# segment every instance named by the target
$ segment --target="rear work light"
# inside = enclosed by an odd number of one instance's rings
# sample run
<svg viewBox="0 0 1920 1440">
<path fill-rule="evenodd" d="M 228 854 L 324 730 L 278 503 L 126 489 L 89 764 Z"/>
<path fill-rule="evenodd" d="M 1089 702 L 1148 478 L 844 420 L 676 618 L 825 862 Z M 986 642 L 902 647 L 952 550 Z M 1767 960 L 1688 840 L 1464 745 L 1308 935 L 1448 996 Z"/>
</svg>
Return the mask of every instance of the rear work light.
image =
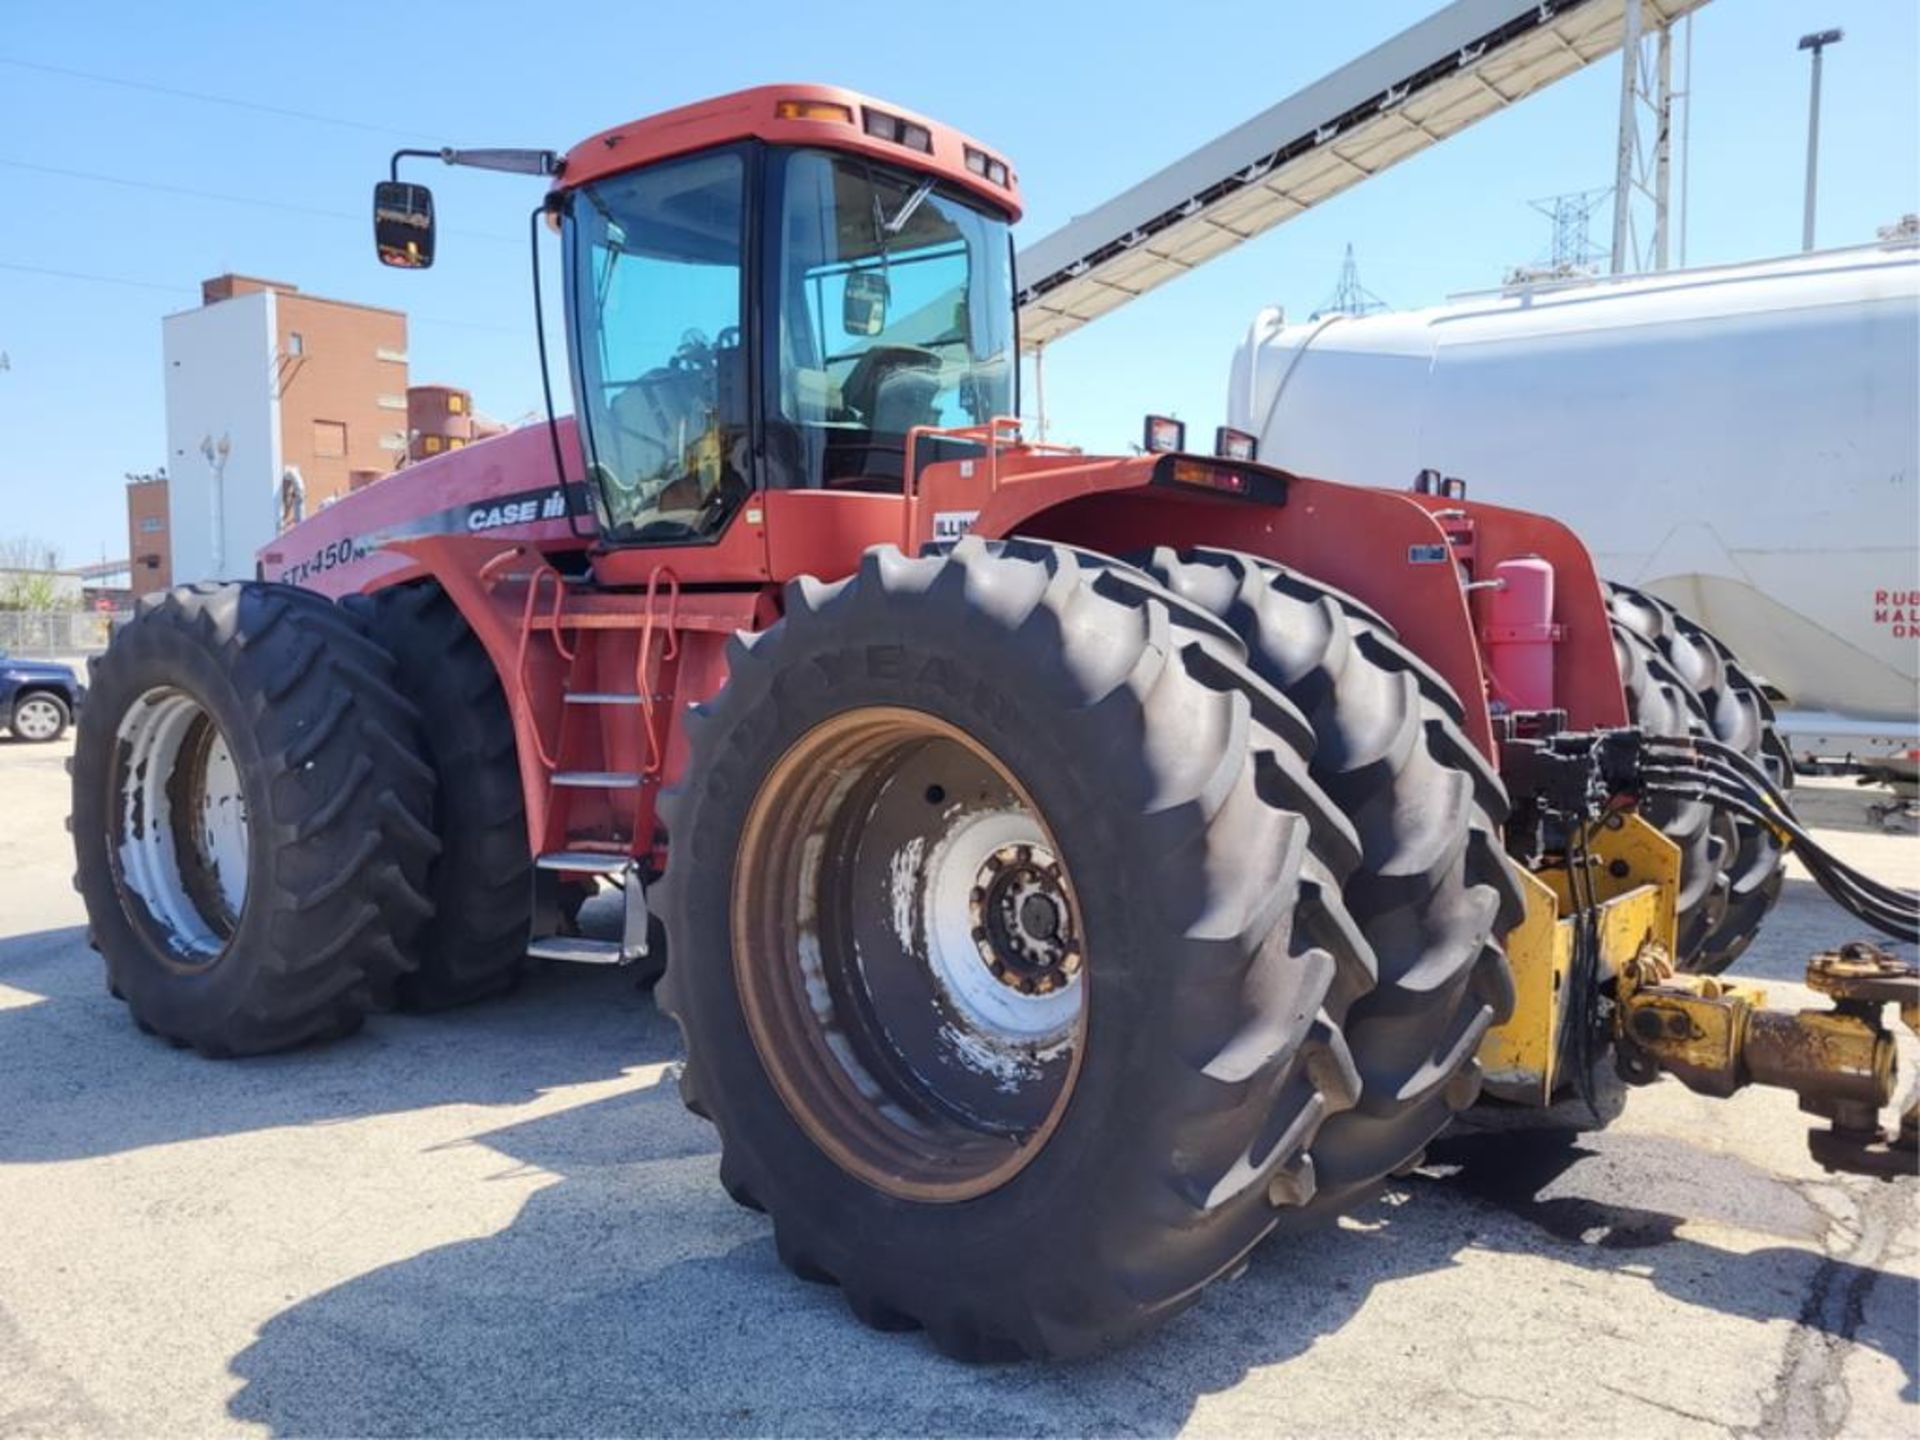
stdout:
<svg viewBox="0 0 1920 1440">
<path fill-rule="evenodd" d="M 1145 418 L 1143 448 L 1149 453 L 1161 454 L 1185 450 L 1185 423 L 1172 417 L 1149 415 Z"/>
<path fill-rule="evenodd" d="M 931 132 L 924 126 L 870 107 L 864 107 L 863 112 L 863 128 L 868 135 L 907 147 L 926 154 L 932 154 Z"/>
<path fill-rule="evenodd" d="M 777 102 L 776 115 L 778 119 L 824 121 L 848 124 L 853 124 L 853 113 L 849 106 L 833 102 L 802 99 L 788 99 Z"/>
<path fill-rule="evenodd" d="M 1221 458 L 1241 462 L 1253 462 L 1257 456 L 1257 440 L 1254 435 L 1225 426 L 1216 428 L 1214 454 Z"/>
<path fill-rule="evenodd" d="M 968 145 L 964 152 L 965 163 L 969 171 L 1003 187 L 1009 186 L 1009 174 L 1006 163 Z"/>
</svg>

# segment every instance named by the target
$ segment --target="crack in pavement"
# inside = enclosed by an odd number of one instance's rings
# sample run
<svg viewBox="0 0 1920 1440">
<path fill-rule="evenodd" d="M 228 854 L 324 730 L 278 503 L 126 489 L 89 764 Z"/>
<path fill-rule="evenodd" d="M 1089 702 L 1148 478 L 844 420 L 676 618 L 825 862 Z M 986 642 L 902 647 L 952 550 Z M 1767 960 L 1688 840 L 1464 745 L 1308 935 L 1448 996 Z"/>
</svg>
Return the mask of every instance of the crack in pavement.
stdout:
<svg viewBox="0 0 1920 1440">
<path fill-rule="evenodd" d="M 1910 1187 L 1901 1182 L 1875 1182 L 1871 1189 L 1850 1191 L 1858 1205 L 1856 1225 L 1843 1248 L 1833 1247 L 1832 1236 L 1849 1234 L 1849 1228 L 1836 1215 L 1831 1222 L 1828 1240 L 1785 1347 L 1773 1389 L 1764 1401 L 1759 1422 L 1747 1434 L 1757 1437 L 1837 1437 L 1843 1432 L 1852 1404 L 1844 1368 L 1898 1226 L 1910 1207 Z M 1812 1185 L 1797 1185 L 1817 1207 L 1832 1214 L 1811 1192 Z"/>
</svg>

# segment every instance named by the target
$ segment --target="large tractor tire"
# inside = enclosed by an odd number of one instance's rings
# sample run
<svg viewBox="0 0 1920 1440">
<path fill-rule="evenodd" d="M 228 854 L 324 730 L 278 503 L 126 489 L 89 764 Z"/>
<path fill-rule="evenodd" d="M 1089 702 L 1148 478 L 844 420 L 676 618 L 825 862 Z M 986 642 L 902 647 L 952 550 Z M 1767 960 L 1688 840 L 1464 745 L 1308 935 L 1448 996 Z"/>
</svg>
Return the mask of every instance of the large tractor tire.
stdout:
<svg viewBox="0 0 1920 1440">
<path fill-rule="evenodd" d="M 1783 790 L 1792 786 L 1791 755 L 1776 731 L 1772 703 L 1722 642 L 1659 598 L 1624 585 L 1609 584 L 1609 602 L 1631 717 L 1653 734 L 1704 734 L 1740 750 L 1762 766 Z M 1682 847 L 1683 864 L 1678 943 L 1680 969 L 1716 974 L 1730 967 L 1748 947 L 1779 896 L 1784 880 L 1782 853 L 1774 835 L 1753 820 L 1690 802 L 1664 801 L 1648 808 L 1649 817 Z"/>
<path fill-rule="evenodd" d="M 1501 941 L 1523 912 L 1523 897 L 1500 836 L 1509 803 L 1496 771 L 1462 732 L 1463 709 L 1449 686 L 1401 645 L 1387 622 L 1346 594 L 1261 559 L 1222 550 L 1162 551 L 1145 567 L 1171 590 L 1225 621 L 1244 642 L 1254 672 L 1287 696 L 1309 720 L 1316 740 L 1309 772 L 1354 826 L 1361 844 L 1361 859 L 1347 879 L 1344 898 L 1378 961 L 1378 984 L 1349 1013 L 1345 1036 L 1363 1082 L 1358 1106 L 1329 1118 L 1313 1148 L 1319 1187 L 1308 1215 L 1338 1209 L 1364 1187 L 1414 1156 L 1480 1093 L 1478 1046 L 1489 1028 L 1511 1014 L 1514 988 Z"/>
<path fill-rule="evenodd" d="M 495 665 L 453 602 L 436 584 L 424 583 L 390 588 L 350 603 L 398 662 L 396 684 L 422 715 L 426 757 L 435 773 L 434 827 L 442 848 L 430 870 L 428 890 L 438 918 L 415 947 L 416 968 L 400 980 L 397 998 L 409 1009 L 436 1010 L 502 993 L 514 987 L 525 973 L 532 915 L 533 872 L 513 723 Z"/>
<path fill-rule="evenodd" d="M 1344 1031 L 1351 1006 L 1372 984 L 1373 962 L 1340 894 L 1360 852 L 1352 828 L 1306 772 L 1311 733 L 1289 703 L 1249 672 L 1233 635 L 1131 569 L 1045 545 L 966 539 L 941 556 L 872 551 L 850 580 L 789 585 L 783 621 L 732 646 L 726 686 L 688 719 L 692 758 L 668 813 L 673 855 L 659 894 L 674 957 L 660 992 L 687 1039 L 683 1098 L 720 1131 L 722 1182 L 737 1201 L 771 1215 L 779 1256 L 801 1276 L 840 1284 L 855 1315 L 882 1329 L 924 1326 L 939 1349 L 965 1359 L 1083 1355 L 1120 1342 L 1187 1305 L 1314 1190 L 1316 1135 L 1360 1094 Z"/>
<path fill-rule="evenodd" d="M 265 1053 L 353 1031 L 406 971 L 412 938 L 431 912 L 425 886 L 436 843 L 430 827 L 433 776 L 420 756 L 417 713 L 395 687 L 393 661 L 346 612 L 310 592 L 269 584 L 207 584 L 174 589 L 149 602 L 95 665 L 71 770 L 76 879 L 112 988 L 144 1029 L 213 1057 Z"/>
</svg>

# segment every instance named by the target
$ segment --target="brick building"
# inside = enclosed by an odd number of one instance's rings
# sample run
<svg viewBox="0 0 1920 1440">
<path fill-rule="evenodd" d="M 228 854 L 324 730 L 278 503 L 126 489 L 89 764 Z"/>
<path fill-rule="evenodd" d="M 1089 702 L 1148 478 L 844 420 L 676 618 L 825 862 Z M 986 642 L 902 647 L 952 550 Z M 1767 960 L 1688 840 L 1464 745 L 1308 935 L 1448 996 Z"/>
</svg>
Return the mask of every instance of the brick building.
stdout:
<svg viewBox="0 0 1920 1440">
<path fill-rule="evenodd" d="M 163 474 L 130 477 L 127 489 L 130 589 L 134 599 L 172 585 L 172 563 L 168 506 L 168 481 Z"/>
<path fill-rule="evenodd" d="M 290 284 L 227 273 L 202 284 L 202 306 L 163 319 L 168 440 L 168 528 L 174 579 L 230 578 L 252 574 L 255 551 L 293 520 L 395 468 L 407 452 L 407 320 L 402 312 L 304 294 Z"/>
</svg>

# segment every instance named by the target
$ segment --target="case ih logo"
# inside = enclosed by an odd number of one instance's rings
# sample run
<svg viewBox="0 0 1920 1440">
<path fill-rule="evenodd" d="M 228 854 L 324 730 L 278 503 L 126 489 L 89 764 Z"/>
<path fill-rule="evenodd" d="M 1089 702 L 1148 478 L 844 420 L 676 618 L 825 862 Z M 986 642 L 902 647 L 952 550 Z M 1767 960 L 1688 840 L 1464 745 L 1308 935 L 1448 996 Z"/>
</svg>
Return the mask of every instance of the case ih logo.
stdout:
<svg viewBox="0 0 1920 1440">
<path fill-rule="evenodd" d="M 562 519 L 566 516 L 566 497 L 561 489 L 555 487 L 542 498 L 509 500 L 498 504 L 472 506 L 467 515 L 466 529 L 472 533 L 500 527 L 534 523 L 538 521 Z"/>
</svg>

